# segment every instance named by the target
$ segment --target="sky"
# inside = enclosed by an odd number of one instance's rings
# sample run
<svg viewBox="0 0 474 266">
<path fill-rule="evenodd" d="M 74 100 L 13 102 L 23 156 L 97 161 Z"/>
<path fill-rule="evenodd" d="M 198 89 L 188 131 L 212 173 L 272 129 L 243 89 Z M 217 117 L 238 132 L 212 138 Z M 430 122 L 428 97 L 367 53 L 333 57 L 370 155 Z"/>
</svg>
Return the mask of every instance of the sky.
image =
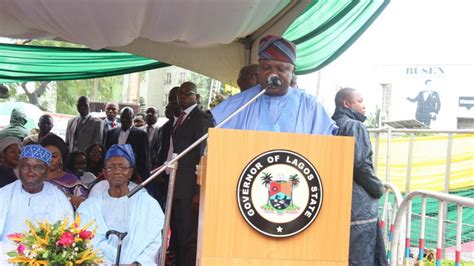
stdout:
<svg viewBox="0 0 474 266">
<path fill-rule="evenodd" d="M 413 92 L 407 91 L 409 86 L 421 86 L 425 77 L 412 79 L 404 75 L 393 73 L 403 71 L 408 66 L 440 66 L 451 69 L 451 74 L 433 81 L 439 85 L 453 87 L 457 94 L 467 94 L 474 90 L 471 79 L 474 75 L 472 71 L 474 63 L 474 36 L 472 28 L 474 24 L 474 0 L 453 0 L 449 1 L 435 0 L 392 0 L 382 13 L 366 31 L 346 52 L 333 62 L 318 72 L 298 77 L 298 85 L 311 93 L 316 94 L 319 76 L 319 91 L 318 96 L 328 110 L 334 110 L 333 98 L 338 88 L 348 86 L 360 90 L 365 96 L 365 101 L 369 112 L 373 112 L 376 105 L 380 105 L 381 97 L 381 83 L 393 82 L 393 90 L 414 97 Z M 412 110 L 416 104 L 411 104 Z"/>
</svg>

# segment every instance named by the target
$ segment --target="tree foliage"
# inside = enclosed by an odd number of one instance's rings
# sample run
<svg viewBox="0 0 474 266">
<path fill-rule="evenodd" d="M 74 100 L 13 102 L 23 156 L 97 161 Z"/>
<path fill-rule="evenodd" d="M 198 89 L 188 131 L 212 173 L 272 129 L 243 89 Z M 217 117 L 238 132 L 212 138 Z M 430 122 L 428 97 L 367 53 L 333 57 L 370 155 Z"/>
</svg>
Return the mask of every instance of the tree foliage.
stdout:
<svg viewBox="0 0 474 266">
<path fill-rule="evenodd" d="M 78 80 L 60 81 L 56 82 L 57 94 L 56 112 L 68 114 L 77 114 L 76 105 L 77 99 L 81 96 L 88 96 L 92 102 L 104 102 L 113 101 L 117 102 L 120 98 L 120 94 L 123 81 L 123 76 L 113 76 L 111 77 L 96 79 Z M 97 86 L 97 95 L 94 95 L 94 86 Z"/>
<path fill-rule="evenodd" d="M 56 110 L 51 110 L 59 113 L 72 114 L 77 114 L 76 102 L 79 97 L 83 95 L 88 96 L 91 101 L 117 101 L 120 99 L 123 80 L 123 76 L 113 76 L 95 79 L 79 80 L 74 80 L 50 82 L 34 82 L 35 86 L 34 92 L 27 89 L 27 83 L 12 83 L 8 85 L 11 95 L 10 100 L 13 100 L 31 103 L 43 109 L 46 109 L 40 105 L 40 101 L 47 87 L 52 90 L 56 90 Z M 31 45 L 55 47 L 84 48 L 85 46 L 79 44 L 48 40 L 27 40 L 22 43 L 26 45 Z M 43 102 L 49 99 L 42 99 Z M 54 82 L 55 86 L 49 86 L 53 84 Z"/>
<path fill-rule="evenodd" d="M 24 41 L 23 44 L 28 45 L 42 46 L 55 47 L 77 48 L 86 48 L 84 45 L 73 43 L 59 41 L 51 40 L 26 40 L 28 41 Z"/>
<path fill-rule="evenodd" d="M 42 81 L 40 82 L 32 82 L 10 83 L 5 86 L 8 88 L 8 100 L 23 102 L 28 102 L 39 107 L 42 111 L 47 109 L 42 105 L 40 101 L 40 97 L 44 95 L 47 90 L 50 89 L 50 81 Z M 33 86 L 33 89 L 30 88 Z"/>
<path fill-rule="evenodd" d="M 211 85 L 211 78 L 208 77 L 191 71 L 191 75 L 190 80 L 191 80 L 196 84 L 198 93 L 200 96 L 200 102 L 202 106 L 207 107 L 209 102 L 209 92 Z"/>
<path fill-rule="evenodd" d="M 380 118 L 381 110 L 377 105 L 374 113 L 369 114 L 368 118 L 367 116 L 366 124 L 368 128 L 377 128 L 380 126 L 379 123 Z"/>
</svg>

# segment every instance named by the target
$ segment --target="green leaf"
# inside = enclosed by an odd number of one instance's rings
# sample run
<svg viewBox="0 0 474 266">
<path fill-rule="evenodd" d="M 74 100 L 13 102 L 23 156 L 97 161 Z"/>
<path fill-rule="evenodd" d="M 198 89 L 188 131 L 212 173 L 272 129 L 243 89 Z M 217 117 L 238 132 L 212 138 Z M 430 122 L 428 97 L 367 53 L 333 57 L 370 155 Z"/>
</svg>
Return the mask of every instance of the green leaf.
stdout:
<svg viewBox="0 0 474 266">
<path fill-rule="evenodd" d="M 10 257 L 15 257 L 19 256 L 18 252 L 14 251 L 9 251 L 11 252 L 7 252 L 7 255 Z"/>
</svg>

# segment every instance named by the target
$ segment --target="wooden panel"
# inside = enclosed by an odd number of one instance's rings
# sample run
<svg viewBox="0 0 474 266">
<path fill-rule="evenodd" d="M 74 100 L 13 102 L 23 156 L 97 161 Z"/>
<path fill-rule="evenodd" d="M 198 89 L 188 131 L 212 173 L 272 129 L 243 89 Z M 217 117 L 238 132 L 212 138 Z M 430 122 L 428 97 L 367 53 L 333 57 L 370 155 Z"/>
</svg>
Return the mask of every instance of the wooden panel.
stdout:
<svg viewBox="0 0 474 266">
<path fill-rule="evenodd" d="M 317 260 L 319 265 L 336 265 L 338 261 L 347 264 L 349 240 L 350 218 L 350 205 L 352 190 L 352 176 L 354 147 L 353 138 L 251 131 L 211 129 L 208 144 L 207 175 L 202 184 L 198 247 L 198 264 L 207 265 L 275 265 L 290 262 L 294 265 L 303 265 L 307 262 L 312 266 Z M 299 234 L 285 238 L 275 238 L 266 236 L 253 229 L 242 216 L 238 207 L 236 194 L 238 179 L 246 165 L 259 154 L 274 149 L 282 149 L 294 151 L 307 158 L 316 168 L 321 178 L 323 186 L 323 204 L 318 216 L 311 226 Z"/>
</svg>

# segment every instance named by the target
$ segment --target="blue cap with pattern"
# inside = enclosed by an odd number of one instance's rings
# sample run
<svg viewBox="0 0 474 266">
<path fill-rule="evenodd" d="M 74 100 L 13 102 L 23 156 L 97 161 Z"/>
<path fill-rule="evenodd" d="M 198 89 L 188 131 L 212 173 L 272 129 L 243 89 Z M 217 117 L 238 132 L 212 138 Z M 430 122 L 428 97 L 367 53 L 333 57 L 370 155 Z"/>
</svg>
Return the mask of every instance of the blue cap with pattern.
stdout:
<svg viewBox="0 0 474 266">
<path fill-rule="evenodd" d="M 135 158 L 133 150 L 130 144 L 114 144 L 106 152 L 104 161 L 106 161 L 112 157 L 123 157 L 129 161 L 132 167 L 136 166 L 135 165 Z"/>
<path fill-rule="evenodd" d="M 21 151 L 20 158 L 20 160 L 24 158 L 31 158 L 40 160 L 44 162 L 49 166 L 50 166 L 52 157 L 52 153 L 50 151 L 43 147 L 35 144 L 36 145 L 28 145 L 23 147 Z"/>
</svg>

